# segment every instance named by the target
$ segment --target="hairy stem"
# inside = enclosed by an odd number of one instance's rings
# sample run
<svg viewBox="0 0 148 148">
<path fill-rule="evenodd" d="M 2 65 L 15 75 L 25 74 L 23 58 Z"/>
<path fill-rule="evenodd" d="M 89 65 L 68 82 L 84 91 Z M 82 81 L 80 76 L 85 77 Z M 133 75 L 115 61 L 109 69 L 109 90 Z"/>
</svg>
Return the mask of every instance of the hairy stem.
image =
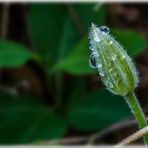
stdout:
<svg viewBox="0 0 148 148">
<path fill-rule="evenodd" d="M 140 129 L 141 129 L 147 126 L 147 122 L 144 114 L 136 97 L 133 91 L 132 93 L 128 93 L 125 97 L 125 98 L 129 105 L 132 111 L 132 112 L 134 115 L 139 125 Z M 145 145 L 148 145 L 148 134 L 146 134 L 145 133 L 144 138 Z"/>
</svg>

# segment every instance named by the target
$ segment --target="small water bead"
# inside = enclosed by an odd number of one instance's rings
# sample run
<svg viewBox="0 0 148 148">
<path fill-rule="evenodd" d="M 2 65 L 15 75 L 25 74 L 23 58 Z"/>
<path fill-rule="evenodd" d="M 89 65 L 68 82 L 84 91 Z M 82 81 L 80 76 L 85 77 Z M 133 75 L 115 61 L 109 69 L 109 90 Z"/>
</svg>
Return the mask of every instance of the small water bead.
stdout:
<svg viewBox="0 0 148 148">
<path fill-rule="evenodd" d="M 94 35 L 94 39 L 96 42 L 100 42 L 101 40 L 95 31 Z"/>
<path fill-rule="evenodd" d="M 95 57 L 99 57 L 99 54 L 97 52 L 93 52 L 93 54 Z"/>
<path fill-rule="evenodd" d="M 112 57 L 112 60 L 115 61 L 117 59 L 114 57 Z"/>
<path fill-rule="evenodd" d="M 97 65 L 98 71 L 100 75 L 100 76 L 104 76 L 103 68 L 101 63 L 98 63 Z"/>
<path fill-rule="evenodd" d="M 110 40 L 109 45 L 112 45 L 113 43 L 113 41 L 111 41 Z"/>
<path fill-rule="evenodd" d="M 100 68 L 102 67 L 102 64 L 97 64 L 97 67 Z"/>
<path fill-rule="evenodd" d="M 100 26 L 99 28 L 101 32 L 109 34 L 110 31 L 108 27 L 106 26 Z"/>
<path fill-rule="evenodd" d="M 97 64 L 94 53 L 93 53 L 90 55 L 89 62 L 90 67 L 95 68 L 97 68 Z"/>
<path fill-rule="evenodd" d="M 121 58 L 121 59 L 125 59 L 125 55 L 124 54 Z"/>
<path fill-rule="evenodd" d="M 93 51 L 94 50 L 93 46 L 90 46 L 89 49 Z"/>
<path fill-rule="evenodd" d="M 102 76 L 103 78 L 104 74 L 104 73 L 102 69 L 99 69 L 99 73 L 101 77 Z"/>
<path fill-rule="evenodd" d="M 113 61 L 116 61 L 117 57 L 116 55 L 113 55 L 112 58 Z"/>
<path fill-rule="evenodd" d="M 99 42 L 101 41 L 99 36 L 98 35 L 98 30 L 97 32 L 98 28 L 92 23 L 92 39 L 93 37 L 94 41 Z"/>
<path fill-rule="evenodd" d="M 90 34 L 88 38 L 89 40 L 89 46 L 93 46 L 92 36 Z"/>
</svg>

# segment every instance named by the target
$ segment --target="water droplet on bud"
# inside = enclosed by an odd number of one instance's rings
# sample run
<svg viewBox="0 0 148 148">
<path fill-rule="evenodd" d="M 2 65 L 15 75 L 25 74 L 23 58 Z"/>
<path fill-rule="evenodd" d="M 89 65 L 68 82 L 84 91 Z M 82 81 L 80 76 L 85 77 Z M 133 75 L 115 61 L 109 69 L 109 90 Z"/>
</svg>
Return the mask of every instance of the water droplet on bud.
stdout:
<svg viewBox="0 0 148 148">
<path fill-rule="evenodd" d="M 100 42 L 101 41 L 98 35 L 95 33 L 94 35 L 94 39 L 96 42 Z"/>
<path fill-rule="evenodd" d="M 113 41 L 111 41 L 110 40 L 109 45 L 112 45 L 113 43 Z"/>
<path fill-rule="evenodd" d="M 124 54 L 121 58 L 121 59 L 125 59 L 125 55 Z"/>
<path fill-rule="evenodd" d="M 89 62 L 90 67 L 95 68 L 97 68 L 97 64 L 94 53 L 93 53 L 90 55 Z"/>
<path fill-rule="evenodd" d="M 93 51 L 95 49 L 91 46 L 88 48 Z"/>
<path fill-rule="evenodd" d="M 93 54 L 95 57 L 99 57 L 99 54 L 97 52 L 93 52 Z"/>
<path fill-rule="evenodd" d="M 101 32 L 109 34 L 110 31 L 108 27 L 106 26 L 100 26 L 99 28 Z"/>
<path fill-rule="evenodd" d="M 97 67 L 100 68 L 102 67 L 102 64 L 97 64 Z"/>
<path fill-rule="evenodd" d="M 112 60 L 115 61 L 116 61 L 117 57 L 115 54 L 113 57 L 112 55 Z"/>
<path fill-rule="evenodd" d="M 99 69 L 99 73 L 101 77 L 102 76 L 103 78 L 104 74 L 103 71 L 101 70 L 103 69 Z"/>
</svg>

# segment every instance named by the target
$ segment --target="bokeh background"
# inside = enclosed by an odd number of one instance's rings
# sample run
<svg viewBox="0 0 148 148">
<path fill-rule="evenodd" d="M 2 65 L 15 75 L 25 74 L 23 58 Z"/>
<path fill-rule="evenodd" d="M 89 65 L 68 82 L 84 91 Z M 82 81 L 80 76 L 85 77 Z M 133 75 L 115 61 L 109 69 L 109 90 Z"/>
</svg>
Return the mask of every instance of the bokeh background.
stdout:
<svg viewBox="0 0 148 148">
<path fill-rule="evenodd" d="M 148 112 L 148 46 L 147 42 L 148 36 L 148 4 L 98 3 L 82 3 L 77 4 L 69 3 L 58 4 L 46 3 L 28 3 L 21 4 L 1 3 L 0 6 L 0 144 L 64 144 L 114 144 L 125 138 L 134 132 L 138 130 L 137 125 L 133 118 L 130 110 L 122 97 L 114 95 L 107 91 L 101 82 L 98 72 L 90 67 L 88 61 L 90 54 L 88 36 L 88 32 L 92 22 L 99 26 L 104 25 L 108 26 L 112 35 L 122 44 L 127 52 L 134 60 L 138 70 L 140 82 L 136 92 L 139 101 L 143 108 L 147 116 Z"/>
</svg>

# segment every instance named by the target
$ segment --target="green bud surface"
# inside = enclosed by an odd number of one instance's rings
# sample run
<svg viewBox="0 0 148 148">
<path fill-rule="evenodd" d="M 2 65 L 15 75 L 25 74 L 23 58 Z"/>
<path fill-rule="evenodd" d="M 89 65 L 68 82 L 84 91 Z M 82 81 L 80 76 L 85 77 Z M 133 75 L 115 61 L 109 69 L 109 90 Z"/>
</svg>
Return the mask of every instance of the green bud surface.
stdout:
<svg viewBox="0 0 148 148">
<path fill-rule="evenodd" d="M 111 36 L 108 27 L 105 26 L 97 27 L 92 23 L 89 34 L 90 44 L 90 49 L 92 52 L 89 61 L 91 67 L 96 68 L 97 68 L 103 82 L 107 88 L 109 90 L 115 94 L 118 94 L 124 96 L 134 91 L 134 90 L 137 85 L 138 81 L 137 72 L 134 64 L 132 60 L 128 55 L 121 45 Z"/>
</svg>

